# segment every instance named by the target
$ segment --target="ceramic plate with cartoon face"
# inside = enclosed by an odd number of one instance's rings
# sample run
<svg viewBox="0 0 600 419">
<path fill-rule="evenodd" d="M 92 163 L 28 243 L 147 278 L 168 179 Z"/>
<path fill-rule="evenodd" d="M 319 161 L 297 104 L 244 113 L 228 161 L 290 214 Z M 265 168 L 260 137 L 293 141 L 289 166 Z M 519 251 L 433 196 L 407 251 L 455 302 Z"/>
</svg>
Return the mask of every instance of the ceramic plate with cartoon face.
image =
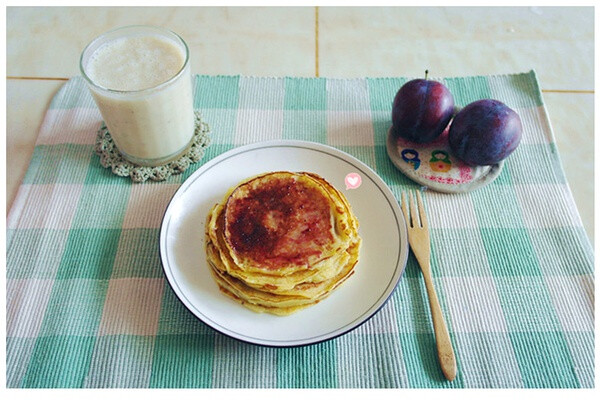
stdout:
<svg viewBox="0 0 600 419">
<path fill-rule="evenodd" d="M 387 139 L 387 152 L 393 164 L 404 174 L 412 180 L 435 191 L 449 193 L 469 192 L 492 182 L 501 172 L 504 162 L 489 166 L 469 166 L 452 155 L 447 138 L 448 130 L 444 131 L 435 141 L 425 144 L 418 144 L 393 136 L 391 127 Z"/>
</svg>

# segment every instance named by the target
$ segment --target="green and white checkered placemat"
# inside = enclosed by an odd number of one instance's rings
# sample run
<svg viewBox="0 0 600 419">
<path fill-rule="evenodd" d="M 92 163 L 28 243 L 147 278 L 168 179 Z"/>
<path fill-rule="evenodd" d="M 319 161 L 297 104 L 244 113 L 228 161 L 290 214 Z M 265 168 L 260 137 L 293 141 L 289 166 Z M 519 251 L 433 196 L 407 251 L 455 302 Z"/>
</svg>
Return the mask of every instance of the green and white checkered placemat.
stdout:
<svg viewBox="0 0 600 419">
<path fill-rule="evenodd" d="M 366 78 L 349 80 L 320 78 L 195 77 L 195 105 L 211 128 L 211 142 L 202 161 L 163 183 L 134 184 L 102 167 L 93 149 L 101 118 L 81 78 L 70 79 L 53 99 L 41 128 L 31 163 L 7 220 L 7 332 L 6 387 L 241 387 L 245 388 L 452 387 L 464 388 L 594 387 L 594 293 L 593 254 L 564 175 L 534 72 L 525 74 L 444 79 L 460 107 L 479 98 L 497 98 L 518 111 L 525 126 L 522 142 L 494 183 L 468 194 L 450 195 L 428 192 L 425 199 L 432 231 L 432 269 L 457 356 L 459 374 L 452 383 L 445 381 L 438 367 L 426 295 L 418 266 L 412 254 L 401 282 L 386 306 L 366 324 L 339 338 L 311 346 L 277 349 L 244 344 L 217 333 L 192 316 L 177 299 L 163 276 L 158 253 L 159 228 L 164 209 L 180 184 L 201 164 L 236 146 L 271 139 L 295 139 L 324 143 L 348 152 L 376 170 L 395 194 L 419 187 L 396 169 L 385 154 L 386 133 L 391 123 L 391 103 L 404 78 Z"/>
</svg>

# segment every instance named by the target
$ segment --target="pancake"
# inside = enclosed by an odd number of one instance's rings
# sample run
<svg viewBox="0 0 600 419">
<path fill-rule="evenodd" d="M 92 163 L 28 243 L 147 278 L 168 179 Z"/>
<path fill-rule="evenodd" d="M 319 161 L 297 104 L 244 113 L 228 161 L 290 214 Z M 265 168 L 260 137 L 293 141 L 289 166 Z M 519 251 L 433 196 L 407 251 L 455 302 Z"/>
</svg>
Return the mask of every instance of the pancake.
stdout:
<svg viewBox="0 0 600 419">
<path fill-rule="evenodd" d="M 312 173 L 282 172 L 263 174 L 244 181 L 227 193 L 222 202 L 215 205 L 207 216 L 205 237 L 207 258 L 215 280 L 221 291 L 254 311 L 285 315 L 315 304 L 325 298 L 352 274 L 357 263 L 361 241 L 358 231 L 358 221 L 344 195 L 321 177 Z"/>
<path fill-rule="evenodd" d="M 258 289 L 262 288 L 266 290 L 283 292 L 294 289 L 298 284 L 322 282 L 326 278 L 333 275 L 349 262 L 350 255 L 346 252 L 340 251 L 328 258 L 323 259 L 303 269 L 296 269 L 294 273 L 288 270 L 278 269 L 265 272 L 248 269 L 234 260 L 225 241 L 224 235 L 223 206 L 215 206 L 211 214 L 213 218 L 208 222 L 209 230 L 209 237 L 213 246 L 218 250 L 219 261 L 213 261 L 214 265 L 223 264 L 223 270 Z M 212 256 L 216 258 L 217 254 Z"/>
</svg>

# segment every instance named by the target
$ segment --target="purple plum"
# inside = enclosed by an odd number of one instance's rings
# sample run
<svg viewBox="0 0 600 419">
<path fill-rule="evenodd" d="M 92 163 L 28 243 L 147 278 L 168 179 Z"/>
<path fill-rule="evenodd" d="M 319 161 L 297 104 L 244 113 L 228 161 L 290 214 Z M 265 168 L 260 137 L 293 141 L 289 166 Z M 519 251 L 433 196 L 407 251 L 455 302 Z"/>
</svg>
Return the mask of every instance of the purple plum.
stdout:
<svg viewBox="0 0 600 419">
<path fill-rule="evenodd" d="M 522 125 L 519 115 L 513 110 L 500 101 L 489 99 L 482 99 L 469 104 L 459 111 L 455 116 L 450 126 L 448 139 L 450 147 L 454 155 L 469 165 L 490 165 L 498 163 L 508 157 L 519 145 L 522 133 Z"/>
<path fill-rule="evenodd" d="M 454 111 L 454 99 L 447 87 L 436 81 L 424 79 L 415 79 L 404 84 L 397 93 L 393 102 L 392 115 L 393 131 L 395 135 L 416 143 L 428 143 L 433 141 L 444 131 L 451 119 Z"/>
</svg>

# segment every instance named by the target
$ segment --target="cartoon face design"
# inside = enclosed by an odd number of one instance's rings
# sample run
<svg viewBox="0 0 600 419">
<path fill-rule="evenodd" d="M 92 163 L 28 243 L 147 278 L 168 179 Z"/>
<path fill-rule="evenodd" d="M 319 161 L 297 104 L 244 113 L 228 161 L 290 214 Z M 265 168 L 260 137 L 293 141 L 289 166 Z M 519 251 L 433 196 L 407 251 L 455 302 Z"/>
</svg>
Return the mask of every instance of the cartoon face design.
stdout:
<svg viewBox="0 0 600 419">
<path fill-rule="evenodd" d="M 442 150 L 432 150 L 432 156 L 429 162 L 432 171 L 439 172 L 447 172 L 452 168 L 452 163 L 447 152 Z"/>
<path fill-rule="evenodd" d="M 419 154 L 416 150 L 410 149 L 406 149 L 402 150 L 401 155 L 402 159 L 407 163 L 413 166 L 414 170 L 418 169 L 422 161 L 418 158 Z"/>
</svg>

